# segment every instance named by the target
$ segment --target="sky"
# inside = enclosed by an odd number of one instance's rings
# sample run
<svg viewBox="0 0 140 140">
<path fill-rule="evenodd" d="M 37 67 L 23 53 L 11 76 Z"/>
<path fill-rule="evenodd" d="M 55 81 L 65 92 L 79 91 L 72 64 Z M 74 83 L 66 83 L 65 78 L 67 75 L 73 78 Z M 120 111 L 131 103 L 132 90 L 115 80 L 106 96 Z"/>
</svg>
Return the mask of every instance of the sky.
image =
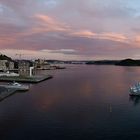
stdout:
<svg viewBox="0 0 140 140">
<path fill-rule="evenodd" d="M 35 59 L 39 58 L 44 59 L 72 60 L 91 60 L 114 59 L 123 59 L 127 58 L 140 59 L 140 0 L 0 0 L 0 52 L 9 56 L 16 59 L 20 57 L 18 54 L 22 54 L 22 59 Z"/>
</svg>

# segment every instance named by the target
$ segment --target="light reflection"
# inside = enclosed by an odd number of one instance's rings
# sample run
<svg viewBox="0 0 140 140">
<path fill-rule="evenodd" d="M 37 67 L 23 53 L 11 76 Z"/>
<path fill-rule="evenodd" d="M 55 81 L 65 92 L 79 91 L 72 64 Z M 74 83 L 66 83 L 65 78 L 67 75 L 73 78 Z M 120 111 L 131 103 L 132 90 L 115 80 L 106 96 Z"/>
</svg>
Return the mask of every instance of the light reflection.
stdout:
<svg viewBox="0 0 140 140">
<path fill-rule="evenodd" d="M 129 101 L 133 102 L 133 105 L 136 106 L 140 103 L 140 97 L 138 96 L 130 96 Z"/>
</svg>

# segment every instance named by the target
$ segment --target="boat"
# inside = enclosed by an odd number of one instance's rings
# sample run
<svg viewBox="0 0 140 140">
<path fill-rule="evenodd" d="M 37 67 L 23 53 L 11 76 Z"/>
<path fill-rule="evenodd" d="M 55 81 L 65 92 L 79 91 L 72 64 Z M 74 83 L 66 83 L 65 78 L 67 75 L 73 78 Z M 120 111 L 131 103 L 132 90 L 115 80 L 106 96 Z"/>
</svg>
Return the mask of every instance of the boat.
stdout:
<svg viewBox="0 0 140 140">
<path fill-rule="evenodd" d="M 135 96 L 140 96 L 140 82 L 137 83 L 133 86 L 130 87 L 130 94 L 128 95 Z"/>
<path fill-rule="evenodd" d="M 0 84 L 0 87 L 3 87 L 9 89 L 13 89 L 21 91 L 24 91 L 29 90 L 29 86 L 27 85 L 25 85 L 15 82 L 7 84 Z"/>
</svg>

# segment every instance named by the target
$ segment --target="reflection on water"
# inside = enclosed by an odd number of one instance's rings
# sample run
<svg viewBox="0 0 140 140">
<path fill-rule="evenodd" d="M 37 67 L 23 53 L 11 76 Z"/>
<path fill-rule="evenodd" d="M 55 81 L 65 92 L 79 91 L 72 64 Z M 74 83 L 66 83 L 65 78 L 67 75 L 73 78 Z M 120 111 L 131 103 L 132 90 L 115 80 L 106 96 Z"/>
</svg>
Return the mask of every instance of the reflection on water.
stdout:
<svg viewBox="0 0 140 140">
<path fill-rule="evenodd" d="M 130 101 L 132 101 L 134 105 L 138 105 L 140 102 L 140 97 L 138 96 L 130 96 L 129 100 L 130 98 Z"/>
<path fill-rule="evenodd" d="M 53 79 L 37 84 L 31 86 L 31 88 L 28 92 L 22 93 L 17 93 L 0 103 L 0 127 L 1 137 L 0 139 L 5 140 L 54 140 L 58 139 L 65 140 L 80 140 L 84 139 L 105 140 L 118 140 L 131 139 L 136 136 L 138 140 L 140 137 L 139 133 L 140 127 L 140 109 L 138 105 L 140 101 L 140 98 L 134 97 L 129 97 L 129 89 L 130 85 L 133 85 L 136 81 L 140 81 L 139 75 L 140 75 L 139 67 L 130 67 L 108 66 L 100 66 L 72 65 L 68 65 L 66 69 L 62 70 L 48 71 L 40 71 L 41 74 L 49 73 L 54 75 Z"/>
</svg>

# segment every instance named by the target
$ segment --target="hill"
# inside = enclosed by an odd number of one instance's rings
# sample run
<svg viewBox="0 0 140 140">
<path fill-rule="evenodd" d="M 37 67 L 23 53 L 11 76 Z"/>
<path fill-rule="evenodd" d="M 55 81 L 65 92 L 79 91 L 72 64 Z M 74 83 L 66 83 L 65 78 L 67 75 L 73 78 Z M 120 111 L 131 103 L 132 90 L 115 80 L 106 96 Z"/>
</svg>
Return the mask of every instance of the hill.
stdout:
<svg viewBox="0 0 140 140">
<path fill-rule="evenodd" d="M 0 60 L 4 60 L 13 61 L 11 58 L 5 55 L 1 54 L 0 56 Z"/>
<path fill-rule="evenodd" d="M 114 65 L 120 61 L 117 60 L 101 60 L 97 61 L 90 61 L 85 64 L 92 65 Z"/>
<path fill-rule="evenodd" d="M 117 63 L 116 64 L 116 65 L 125 66 L 140 66 L 140 60 L 126 59 L 121 61 Z"/>
</svg>

